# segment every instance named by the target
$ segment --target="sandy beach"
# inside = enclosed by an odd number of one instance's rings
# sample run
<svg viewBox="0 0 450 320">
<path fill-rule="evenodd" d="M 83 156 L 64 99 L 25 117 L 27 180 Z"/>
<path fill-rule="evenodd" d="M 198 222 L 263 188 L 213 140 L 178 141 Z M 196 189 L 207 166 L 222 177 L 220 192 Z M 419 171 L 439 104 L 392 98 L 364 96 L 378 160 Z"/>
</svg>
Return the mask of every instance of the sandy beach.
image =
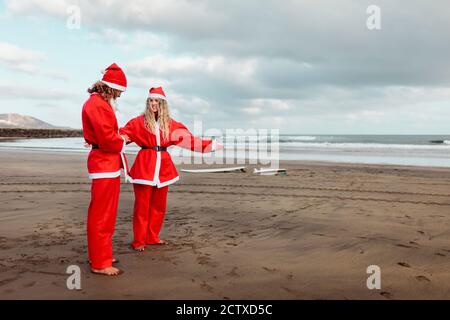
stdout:
<svg viewBox="0 0 450 320">
<path fill-rule="evenodd" d="M 89 274 L 85 228 L 86 214 L 90 196 L 90 186 L 85 167 L 86 155 L 81 153 L 55 153 L 40 151 L 0 150 L 0 195 L 0 299 L 450 299 L 450 169 L 343 164 L 291 161 L 280 164 L 288 171 L 288 176 L 259 176 L 252 174 L 252 166 L 244 173 L 191 174 L 180 172 L 181 180 L 169 189 L 167 214 L 161 237 L 169 241 L 171 245 L 150 247 L 143 254 L 130 250 L 132 235 L 132 212 L 134 197 L 131 184 L 123 184 L 114 239 L 114 252 L 126 274 L 115 279 Z M 70 265 L 79 265 L 82 271 L 82 290 L 67 290 L 65 269 Z M 381 290 L 369 290 L 366 286 L 368 265 L 378 265 L 381 269 Z M 178 169 L 195 167 L 182 164 Z"/>
</svg>

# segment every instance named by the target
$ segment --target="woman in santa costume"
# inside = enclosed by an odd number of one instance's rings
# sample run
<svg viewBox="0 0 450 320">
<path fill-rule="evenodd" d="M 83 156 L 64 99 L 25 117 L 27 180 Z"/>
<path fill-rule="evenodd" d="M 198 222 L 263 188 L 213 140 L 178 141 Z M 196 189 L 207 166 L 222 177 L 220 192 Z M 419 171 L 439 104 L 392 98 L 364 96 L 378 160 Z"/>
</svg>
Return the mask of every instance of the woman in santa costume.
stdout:
<svg viewBox="0 0 450 320">
<path fill-rule="evenodd" d="M 147 245 L 166 244 L 159 236 L 165 215 L 167 194 L 169 185 L 176 182 L 179 178 L 177 171 L 167 150 L 169 146 L 175 145 L 202 153 L 215 151 L 224 148 L 213 140 L 201 139 L 192 135 L 188 129 L 181 123 L 176 121 L 170 117 L 168 103 L 163 89 L 159 87 L 150 89 L 144 113 L 128 122 L 125 127 L 120 129 L 120 133 L 126 135 L 141 148 L 130 171 L 130 175 L 134 186 L 135 198 L 133 222 L 134 239 L 131 246 L 138 251 L 143 251 Z"/>
<path fill-rule="evenodd" d="M 89 259 L 93 273 L 111 276 L 119 275 L 122 271 L 112 266 L 114 261 L 112 251 L 112 237 L 114 232 L 120 188 L 120 174 L 123 167 L 126 176 L 127 170 L 126 160 L 123 153 L 124 147 L 129 138 L 119 133 L 119 129 L 115 113 L 116 99 L 126 90 L 127 82 L 125 74 L 117 64 L 113 64 L 105 70 L 101 81 L 95 83 L 87 90 L 91 97 L 83 104 L 82 119 L 84 138 L 87 144 L 92 146 L 87 161 L 89 177 L 92 181 L 91 190 L 91 200 L 88 211 L 87 231 Z"/>
</svg>

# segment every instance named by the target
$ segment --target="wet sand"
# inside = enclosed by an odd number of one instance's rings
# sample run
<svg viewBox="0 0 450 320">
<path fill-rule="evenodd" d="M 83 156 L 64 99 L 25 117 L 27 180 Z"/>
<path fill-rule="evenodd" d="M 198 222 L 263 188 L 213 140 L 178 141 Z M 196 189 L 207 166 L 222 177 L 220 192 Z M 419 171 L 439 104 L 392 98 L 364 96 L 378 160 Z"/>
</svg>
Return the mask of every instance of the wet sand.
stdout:
<svg viewBox="0 0 450 320">
<path fill-rule="evenodd" d="M 131 251 L 129 245 L 132 239 L 132 210 L 134 198 L 131 185 L 123 184 L 114 239 L 115 257 L 121 260 L 118 266 L 126 272 L 116 279 L 90 274 L 87 262 L 85 227 L 90 188 L 85 169 L 85 154 L 0 150 L 0 222 L 0 299 L 413 299 L 450 299 L 450 169 L 319 163 L 294 161 L 281 163 L 289 171 L 287 176 L 254 176 L 250 165 L 246 173 L 181 174 L 181 180 L 169 189 L 167 214 L 161 237 L 172 245 L 149 247 L 143 254 Z M 67 290 L 65 269 L 74 263 L 82 269 L 81 290 Z M 381 269 L 381 290 L 369 290 L 366 286 L 368 265 L 378 265 Z M 184 165 L 178 169 L 195 167 Z"/>
</svg>

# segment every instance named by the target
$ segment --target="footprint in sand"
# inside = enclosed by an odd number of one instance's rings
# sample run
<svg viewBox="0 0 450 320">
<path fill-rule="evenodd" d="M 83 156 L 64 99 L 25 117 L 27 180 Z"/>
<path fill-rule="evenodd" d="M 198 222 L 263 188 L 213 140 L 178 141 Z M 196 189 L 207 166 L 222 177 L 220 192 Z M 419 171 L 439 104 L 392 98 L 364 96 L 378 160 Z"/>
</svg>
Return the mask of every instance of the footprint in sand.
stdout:
<svg viewBox="0 0 450 320">
<path fill-rule="evenodd" d="M 396 246 L 404 248 L 413 248 L 417 249 L 417 247 L 415 247 L 403 244 L 396 244 Z"/>
<path fill-rule="evenodd" d="M 234 243 L 226 243 L 226 245 L 233 246 L 238 246 L 238 244 Z"/>
<path fill-rule="evenodd" d="M 28 288 L 33 287 L 36 283 L 36 281 L 32 281 L 34 282 L 30 282 L 23 285 L 24 288 Z"/>
<path fill-rule="evenodd" d="M 5 285 L 16 280 L 20 278 L 20 275 L 19 275 L 15 276 L 16 277 L 6 279 L 0 280 L 0 287 Z"/>
<path fill-rule="evenodd" d="M 414 277 L 416 278 L 416 280 L 423 282 L 423 281 L 427 282 L 431 282 L 431 280 L 425 276 L 422 275 Z"/>
<path fill-rule="evenodd" d="M 210 263 L 211 259 L 209 257 L 205 256 L 201 256 L 197 257 L 197 260 L 198 264 L 204 265 L 208 265 Z"/>
<path fill-rule="evenodd" d="M 300 297 L 301 295 L 302 294 L 298 291 L 294 289 L 289 288 L 282 286 L 281 289 L 285 290 L 287 292 L 296 297 Z"/>
<path fill-rule="evenodd" d="M 393 297 L 391 293 L 389 292 L 384 291 L 380 293 L 380 295 L 388 299 L 393 299 Z"/>
<path fill-rule="evenodd" d="M 271 273 L 273 273 L 279 270 L 276 270 L 278 269 L 272 268 L 274 269 L 266 267 L 263 267 L 261 268 Z"/>
<path fill-rule="evenodd" d="M 411 267 L 408 263 L 402 262 L 398 262 L 398 266 L 399 264 L 400 266 L 410 268 Z"/>
<path fill-rule="evenodd" d="M 239 267 L 233 267 L 232 270 L 227 274 L 230 276 L 238 276 L 240 275 L 236 272 L 238 268 Z"/>
<path fill-rule="evenodd" d="M 204 281 L 202 281 L 204 282 L 200 285 L 201 289 L 205 290 L 209 292 L 212 292 L 213 291 L 213 287 L 208 284 Z"/>
</svg>

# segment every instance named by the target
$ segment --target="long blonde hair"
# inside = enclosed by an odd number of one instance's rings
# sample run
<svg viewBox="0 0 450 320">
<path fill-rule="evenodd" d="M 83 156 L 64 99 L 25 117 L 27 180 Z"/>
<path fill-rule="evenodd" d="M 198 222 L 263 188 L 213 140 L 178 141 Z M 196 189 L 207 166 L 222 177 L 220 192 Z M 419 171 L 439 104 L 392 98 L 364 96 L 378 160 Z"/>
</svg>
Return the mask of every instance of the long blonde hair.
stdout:
<svg viewBox="0 0 450 320">
<path fill-rule="evenodd" d="M 158 115 L 158 119 L 155 119 L 155 113 L 151 111 L 150 102 L 151 98 L 148 98 L 146 102 L 146 107 L 143 113 L 145 125 L 148 130 L 156 135 L 157 133 L 155 128 L 156 120 L 160 121 L 159 122 L 159 126 L 162 132 L 163 140 L 169 140 L 169 124 L 171 117 L 170 118 L 169 107 L 167 101 L 162 99 L 157 99 L 159 100 L 158 111 L 157 110 Z"/>
</svg>

